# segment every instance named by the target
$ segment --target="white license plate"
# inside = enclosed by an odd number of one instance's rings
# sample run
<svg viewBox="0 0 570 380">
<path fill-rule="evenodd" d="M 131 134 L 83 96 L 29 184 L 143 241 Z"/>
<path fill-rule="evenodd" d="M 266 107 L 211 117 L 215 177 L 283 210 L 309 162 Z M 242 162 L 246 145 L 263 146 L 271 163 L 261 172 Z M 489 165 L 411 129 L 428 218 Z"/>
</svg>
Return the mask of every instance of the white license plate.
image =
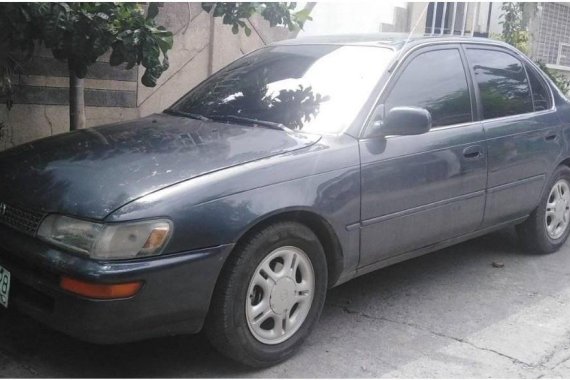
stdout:
<svg viewBox="0 0 570 380">
<path fill-rule="evenodd" d="M 8 303 L 10 287 L 10 272 L 1 266 L 0 267 L 0 306 L 2 306 L 6 308 L 8 307 Z"/>
</svg>

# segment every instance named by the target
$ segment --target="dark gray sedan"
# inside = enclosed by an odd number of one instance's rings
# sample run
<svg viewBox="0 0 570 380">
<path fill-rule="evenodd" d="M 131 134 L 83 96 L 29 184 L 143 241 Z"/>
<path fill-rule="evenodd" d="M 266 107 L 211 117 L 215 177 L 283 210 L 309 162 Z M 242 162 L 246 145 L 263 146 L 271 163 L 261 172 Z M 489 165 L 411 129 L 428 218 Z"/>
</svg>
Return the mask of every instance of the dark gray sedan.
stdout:
<svg viewBox="0 0 570 380">
<path fill-rule="evenodd" d="M 258 50 L 238 60 L 204 81 L 163 113 L 138 120 L 72 132 L 23 145 L 0 153 L 0 305 L 20 310 L 54 328 L 91 342 L 116 343 L 159 336 L 205 331 L 216 348 L 233 359 L 254 366 L 269 366 L 290 357 L 312 330 L 322 310 L 327 289 L 365 273 L 511 225 L 517 225 L 524 247 L 536 253 L 553 253 L 568 239 L 570 215 L 570 109 L 568 101 L 530 60 L 507 45 L 482 38 L 412 38 L 378 35 L 287 41 Z"/>
</svg>

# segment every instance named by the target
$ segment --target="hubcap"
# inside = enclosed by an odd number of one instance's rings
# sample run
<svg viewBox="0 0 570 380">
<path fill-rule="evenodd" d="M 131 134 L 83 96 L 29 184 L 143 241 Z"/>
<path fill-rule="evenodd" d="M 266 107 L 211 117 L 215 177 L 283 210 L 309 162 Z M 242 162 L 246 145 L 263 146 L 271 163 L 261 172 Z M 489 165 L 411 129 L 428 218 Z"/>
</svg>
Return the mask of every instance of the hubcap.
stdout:
<svg viewBox="0 0 570 380">
<path fill-rule="evenodd" d="M 547 202 L 545 223 L 548 235 L 552 239 L 558 239 L 564 235 L 570 221 L 570 185 L 566 180 L 562 179 L 555 183 L 549 195 Z"/>
<path fill-rule="evenodd" d="M 272 251 L 261 261 L 250 280 L 245 308 L 248 327 L 253 336 L 259 341 L 266 344 L 280 344 L 295 334 L 302 325 L 310 310 L 313 299 L 315 275 L 311 262 L 305 252 L 297 247 L 285 246 Z"/>
</svg>

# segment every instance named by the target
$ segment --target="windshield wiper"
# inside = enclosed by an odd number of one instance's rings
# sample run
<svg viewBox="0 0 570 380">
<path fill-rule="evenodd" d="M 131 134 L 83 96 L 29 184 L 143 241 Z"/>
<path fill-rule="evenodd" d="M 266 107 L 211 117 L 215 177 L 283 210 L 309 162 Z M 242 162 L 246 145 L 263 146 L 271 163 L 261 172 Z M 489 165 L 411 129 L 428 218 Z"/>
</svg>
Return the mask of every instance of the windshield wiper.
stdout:
<svg viewBox="0 0 570 380">
<path fill-rule="evenodd" d="M 209 115 L 207 116 L 210 120 L 217 121 L 230 121 L 246 123 L 250 125 L 265 127 L 272 129 L 285 131 L 292 132 L 292 130 L 284 125 L 280 123 L 263 120 L 252 118 L 244 117 L 236 115 Z"/>
<path fill-rule="evenodd" d="M 171 109 L 167 109 L 163 111 L 163 112 L 170 115 L 186 117 L 203 121 L 211 121 L 211 119 L 203 115 L 199 114 L 181 111 L 179 111 Z"/>
<path fill-rule="evenodd" d="M 167 114 L 178 116 L 186 117 L 203 121 L 236 122 L 246 123 L 247 125 L 251 125 L 265 127 L 272 129 L 285 131 L 292 132 L 292 130 L 284 125 L 280 123 L 239 116 L 237 115 L 211 115 L 205 116 L 200 114 L 169 109 L 162 111 Z"/>
</svg>

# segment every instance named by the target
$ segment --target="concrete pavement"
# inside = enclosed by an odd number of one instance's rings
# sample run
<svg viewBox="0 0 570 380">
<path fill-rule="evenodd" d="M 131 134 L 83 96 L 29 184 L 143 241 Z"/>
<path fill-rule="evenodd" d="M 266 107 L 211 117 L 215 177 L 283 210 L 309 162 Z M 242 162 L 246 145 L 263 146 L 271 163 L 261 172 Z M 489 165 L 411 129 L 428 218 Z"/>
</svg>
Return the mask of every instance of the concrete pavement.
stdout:
<svg viewBox="0 0 570 380">
<path fill-rule="evenodd" d="M 570 377 L 570 245 L 566 244 L 560 252 L 545 257 L 522 253 L 512 229 L 506 230 L 366 275 L 330 291 L 322 318 L 316 329 L 298 354 L 287 362 L 266 370 L 254 371 L 237 365 L 217 354 L 202 335 L 159 339 L 117 346 L 98 346 L 80 342 L 48 329 L 32 320 L 9 311 L 0 311 L 0 376 L 9 377 L 335 377 Z M 492 267 L 493 262 L 505 263 L 503 268 Z"/>
</svg>

